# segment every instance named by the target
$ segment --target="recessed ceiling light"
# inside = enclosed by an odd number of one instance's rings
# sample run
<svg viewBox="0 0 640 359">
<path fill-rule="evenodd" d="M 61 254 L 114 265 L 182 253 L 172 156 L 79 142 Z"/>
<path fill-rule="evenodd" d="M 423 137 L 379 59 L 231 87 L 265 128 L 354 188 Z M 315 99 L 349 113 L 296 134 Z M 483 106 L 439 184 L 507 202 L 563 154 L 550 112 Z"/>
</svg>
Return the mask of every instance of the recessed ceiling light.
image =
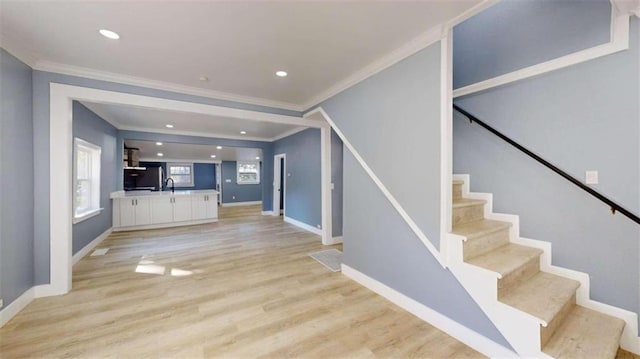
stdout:
<svg viewBox="0 0 640 359">
<path fill-rule="evenodd" d="M 157 147 L 158 146 L 162 146 L 164 144 L 161 142 L 156 142 Z"/>
<path fill-rule="evenodd" d="M 259 160 L 261 158 L 258 156 L 257 155 L 256 160 Z"/>
<path fill-rule="evenodd" d="M 120 37 L 118 34 L 112 31 L 105 29 L 100 29 L 99 32 L 101 35 L 107 38 L 115 40 L 119 39 Z"/>
<path fill-rule="evenodd" d="M 240 131 L 240 134 L 244 135 L 248 132 L 245 131 Z"/>
<path fill-rule="evenodd" d="M 216 158 L 216 155 L 212 155 L 209 157 L 213 158 Z"/>
<path fill-rule="evenodd" d="M 205 82 L 209 80 L 210 79 L 206 76 L 201 76 L 200 75 L 199 80 Z"/>
<path fill-rule="evenodd" d="M 157 153 L 157 156 L 162 157 L 163 155 L 163 153 Z"/>
<path fill-rule="evenodd" d="M 216 146 L 217 149 L 222 149 L 222 146 Z"/>
<path fill-rule="evenodd" d="M 280 70 L 280 71 L 275 72 L 276 76 L 281 77 L 285 77 L 289 74 L 285 71 Z"/>
<path fill-rule="evenodd" d="M 175 127 L 171 124 L 166 124 L 165 126 L 168 128 L 172 128 Z"/>
</svg>

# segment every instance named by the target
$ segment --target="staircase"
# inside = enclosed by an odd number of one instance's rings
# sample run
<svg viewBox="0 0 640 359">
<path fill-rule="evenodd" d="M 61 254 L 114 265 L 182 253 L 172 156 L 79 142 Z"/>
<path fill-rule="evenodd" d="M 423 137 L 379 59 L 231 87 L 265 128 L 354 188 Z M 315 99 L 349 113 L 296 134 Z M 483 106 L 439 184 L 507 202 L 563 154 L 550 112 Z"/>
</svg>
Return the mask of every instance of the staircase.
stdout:
<svg viewBox="0 0 640 359">
<path fill-rule="evenodd" d="M 489 317 L 519 355 L 531 357 L 578 358 L 615 358 L 626 326 L 634 316 L 627 316 L 626 320 L 619 319 L 626 315 L 625 311 L 592 301 L 588 297 L 588 275 L 551 266 L 549 243 L 519 238 L 517 216 L 492 213 L 491 194 L 471 194 L 468 190 L 468 176 L 454 176 L 453 187 L 452 224 L 453 229 L 448 246 L 448 264 L 454 274 Z M 634 335 L 629 327 L 625 337 L 637 339 L 637 324 Z M 623 315 L 610 316 L 594 309 L 605 308 L 608 313 L 619 313 Z M 546 264 L 542 270 L 541 263 Z"/>
</svg>

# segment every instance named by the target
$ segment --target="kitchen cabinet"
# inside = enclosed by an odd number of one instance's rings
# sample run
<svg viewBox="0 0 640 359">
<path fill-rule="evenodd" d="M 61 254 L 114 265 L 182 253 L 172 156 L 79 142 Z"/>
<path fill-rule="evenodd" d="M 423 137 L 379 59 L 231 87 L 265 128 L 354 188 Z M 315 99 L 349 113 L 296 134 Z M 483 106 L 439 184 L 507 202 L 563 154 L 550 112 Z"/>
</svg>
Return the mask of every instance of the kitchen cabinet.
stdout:
<svg viewBox="0 0 640 359">
<path fill-rule="evenodd" d="M 213 190 L 195 190 L 193 191 L 177 191 L 173 194 L 165 192 L 143 192 L 139 193 L 125 192 L 115 192 L 110 195 L 113 200 L 113 226 L 114 230 L 157 228 L 212 222 L 217 220 L 217 192 Z"/>
<path fill-rule="evenodd" d="M 192 219 L 197 220 L 217 218 L 217 194 L 212 193 L 210 194 L 204 194 L 196 195 L 192 196 L 192 201 L 191 205 L 192 213 Z"/>
<path fill-rule="evenodd" d="M 146 225 L 151 223 L 150 208 L 150 203 L 149 199 L 143 198 L 133 198 L 131 199 L 127 198 L 119 201 L 120 219 L 120 226 L 125 226 Z"/>
<path fill-rule="evenodd" d="M 151 223 L 154 224 L 176 222 L 192 220 L 191 211 L 192 213 L 191 204 L 191 196 L 163 196 L 161 197 L 151 198 Z"/>
</svg>

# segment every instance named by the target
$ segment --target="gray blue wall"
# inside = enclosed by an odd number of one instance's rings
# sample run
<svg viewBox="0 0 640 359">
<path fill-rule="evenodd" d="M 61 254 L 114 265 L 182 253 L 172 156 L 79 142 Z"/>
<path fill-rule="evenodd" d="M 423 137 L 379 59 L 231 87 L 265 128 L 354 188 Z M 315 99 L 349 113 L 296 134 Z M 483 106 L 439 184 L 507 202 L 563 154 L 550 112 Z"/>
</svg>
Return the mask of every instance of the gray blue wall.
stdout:
<svg viewBox="0 0 640 359">
<path fill-rule="evenodd" d="M 112 227 L 112 202 L 110 198 L 110 193 L 116 190 L 116 184 L 117 180 L 115 174 L 119 165 L 117 161 L 117 129 L 77 101 L 73 101 L 73 138 L 77 137 L 101 147 L 100 194 L 100 205 L 104 210 L 95 216 L 73 225 L 72 232 L 72 253 L 75 254 L 108 229 Z"/>
<path fill-rule="evenodd" d="M 237 161 L 223 161 L 221 165 L 221 173 L 222 179 L 221 183 L 222 187 L 222 203 L 248 202 L 261 201 L 262 199 L 262 193 L 263 181 L 272 182 L 272 178 L 263 178 L 263 167 L 262 162 L 260 167 L 261 171 L 260 184 L 237 184 Z M 270 208 L 263 210 L 272 210 Z M 226 181 L 230 179 L 230 183 Z"/>
<path fill-rule="evenodd" d="M 600 183 L 592 187 L 635 213 L 640 214 L 640 54 L 639 20 L 633 17 L 631 24 L 631 49 L 519 82 L 455 100 L 462 107 L 575 177 L 584 181 L 585 170 L 598 170 Z M 589 273 L 591 280 L 591 297 L 595 300 L 640 313 L 640 226 L 619 214 L 612 216 L 607 206 L 477 126 L 460 119 L 454 119 L 454 172 L 471 174 L 471 191 L 494 193 L 494 211 L 520 215 L 521 236 L 552 242 L 553 248 L 553 264 Z"/>
<path fill-rule="evenodd" d="M 0 188 L 4 189 L 0 193 L 0 296 L 6 306 L 34 285 L 33 243 L 34 235 L 34 174 L 33 159 L 34 153 L 32 111 L 32 69 L 1 48 L 0 51 L 0 174 Z"/>
<path fill-rule="evenodd" d="M 274 142 L 274 155 L 286 153 L 285 215 L 291 218 L 315 227 L 322 224 L 321 197 L 321 162 L 320 129 L 308 129 Z"/>
<path fill-rule="evenodd" d="M 581 50 L 608 42 L 610 35 L 610 14 L 611 5 L 608 0 L 590 0 L 586 1 L 566 0 L 543 1 L 521 0 L 503 0 L 454 28 L 453 44 L 454 76 L 454 88 L 458 88 Z"/>
<path fill-rule="evenodd" d="M 288 115 L 300 115 L 299 112 L 292 111 L 195 96 L 141 87 L 39 71 L 33 71 L 33 134 L 35 203 L 34 208 L 34 244 L 35 284 L 49 284 L 49 258 L 50 254 L 49 221 L 49 177 L 51 173 L 49 169 L 49 105 L 50 83 L 58 83 L 149 96 L 168 99 L 254 110 L 264 112 Z M 202 144 L 212 144 L 227 146 L 232 145 L 238 141 L 199 137 L 152 134 L 141 135 L 139 139 L 154 139 L 170 142 L 180 142 L 180 139 L 189 139 Z M 271 150 L 271 143 L 251 141 L 239 141 L 255 144 L 247 147 L 261 148 L 263 152 L 265 169 L 264 174 L 266 178 L 273 178 L 273 156 Z M 263 208 L 271 209 L 272 181 L 265 181 L 263 187 Z M 117 173 L 118 188 L 122 188 L 121 173 Z M 120 147 L 124 138 L 138 139 L 127 136 L 118 138 L 118 147 Z M 121 163 L 121 153 L 119 153 L 119 163 Z M 126 131 L 131 134 L 137 133 Z"/>
<path fill-rule="evenodd" d="M 438 247 L 440 238 L 440 44 L 436 43 L 350 88 L 321 104 L 351 144 L 432 242 Z M 348 150 L 344 152 L 344 200 L 343 237 L 344 263 L 508 348 L 507 343 L 497 330 L 449 271 L 444 269 L 396 211 Z"/>
</svg>

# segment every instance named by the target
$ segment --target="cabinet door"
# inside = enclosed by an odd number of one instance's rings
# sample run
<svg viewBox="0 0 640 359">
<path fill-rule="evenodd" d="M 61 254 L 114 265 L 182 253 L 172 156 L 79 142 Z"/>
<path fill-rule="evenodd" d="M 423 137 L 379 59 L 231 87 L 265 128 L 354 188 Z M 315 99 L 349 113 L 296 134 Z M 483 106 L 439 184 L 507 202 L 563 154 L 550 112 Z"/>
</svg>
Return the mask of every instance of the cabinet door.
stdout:
<svg viewBox="0 0 640 359">
<path fill-rule="evenodd" d="M 207 202 L 205 202 L 205 195 L 197 194 L 199 195 L 191 195 L 191 214 L 193 220 L 201 220 L 207 218 Z"/>
<path fill-rule="evenodd" d="M 150 206 L 150 200 L 147 198 L 139 198 L 135 200 L 135 225 L 147 225 L 151 223 Z"/>
<path fill-rule="evenodd" d="M 124 227 L 128 226 L 132 226 L 136 224 L 135 215 L 135 199 L 123 198 L 118 199 L 119 210 L 120 214 L 120 226 Z"/>
<path fill-rule="evenodd" d="M 206 218 L 208 219 L 212 219 L 217 218 L 217 211 L 218 207 L 217 202 L 217 195 L 215 194 L 207 194 L 209 195 L 205 195 L 206 213 Z"/>
<path fill-rule="evenodd" d="M 154 198 L 150 199 L 150 206 L 151 214 L 150 223 L 155 224 L 168 223 L 173 221 L 173 208 L 172 197 L 168 196 L 161 196 L 163 197 Z"/>
<path fill-rule="evenodd" d="M 177 222 L 182 221 L 188 221 L 192 219 L 192 211 L 191 196 L 187 196 L 183 195 L 184 196 L 178 196 L 174 197 L 173 204 L 173 221 Z"/>
</svg>

